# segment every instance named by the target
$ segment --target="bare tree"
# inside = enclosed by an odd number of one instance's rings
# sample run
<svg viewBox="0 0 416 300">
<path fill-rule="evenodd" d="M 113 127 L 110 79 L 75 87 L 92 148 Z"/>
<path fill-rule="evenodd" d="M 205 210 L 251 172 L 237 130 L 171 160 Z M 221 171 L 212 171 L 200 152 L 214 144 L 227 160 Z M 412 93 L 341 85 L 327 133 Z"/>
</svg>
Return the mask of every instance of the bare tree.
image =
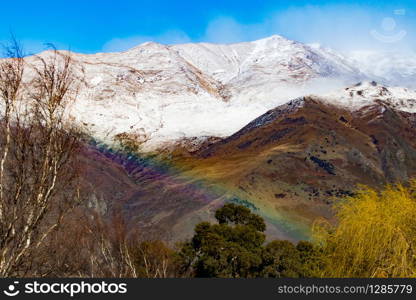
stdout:
<svg viewBox="0 0 416 300">
<path fill-rule="evenodd" d="M 137 231 L 125 220 L 120 210 L 114 209 L 112 216 L 102 216 L 86 207 L 80 206 L 84 191 L 79 181 L 80 172 L 78 159 L 82 144 L 80 131 L 68 122 L 67 108 L 77 95 L 77 86 L 83 80 L 76 75 L 74 63 L 70 56 L 54 49 L 41 56 L 25 58 L 19 44 L 13 39 L 6 51 L 7 58 L 0 60 L 0 268 L 0 277 L 24 276 L 128 277 L 169 277 L 172 273 L 172 251 L 160 241 L 141 241 Z"/>
<path fill-rule="evenodd" d="M 36 57 L 33 64 L 27 65 L 17 42 L 13 41 L 12 46 L 8 48 L 8 58 L 0 61 L 0 92 L 3 115 L 2 124 L 0 174 L 0 277 L 33 275 L 33 267 L 36 263 L 37 250 L 44 244 L 50 233 L 58 228 L 64 216 L 79 203 L 79 191 L 77 187 L 77 168 L 76 155 L 79 148 L 80 134 L 74 127 L 65 121 L 66 108 L 75 94 L 76 79 L 71 57 L 54 50 L 46 57 Z M 28 68 L 33 78 L 23 86 L 23 75 Z"/>
<path fill-rule="evenodd" d="M 147 278 L 164 278 L 172 276 L 174 270 L 173 255 L 174 251 L 167 247 L 163 242 L 158 240 L 148 241 L 142 240 L 140 233 L 136 228 L 127 222 L 120 209 L 118 208 L 113 211 L 112 216 L 103 217 L 96 212 L 88 211 L 84 211 L 84 215 L 83 220 L 77 222 L 80 227 L 74 230 L 78 232 L 78 249 L 72 248 L 73 254 L 72 264 L 74 273 L 66 276 L 95 277 L 109 277 L 118 278 L 127 277 L 134 278 L 138 277 Z"/>
<path fill-rule="evenodd" d="M 86 249 L 88 249 L 89 269 L 87 274 L 82 274 L 83 276 L 94 277 L 113 277 L 117 278 L 126 277 L 137 277 L 137 273 L 135 268 L 131 250 L 132 241 L 137 240 L 138 234 L 129 229 L 125 219 L 119 211 L 115 211 L 111 217 L 107 220 L 103 219 L 99 214 L 92 214 L 86 224 L 86 232 L 91 237 L 87 241 Z"/>
<path fill-rule="evenodd" d="M 174 261 L 173 263 L 173 250 L 167 247 L 162 241 L 158 240 L 142 241 L 133 251 L 133 256 L 135 259 L 135 264 L 138 271 L 137 272 L 140 277 L 151 278 L 167 278 L 173 276 Z"/>
<path fill-rule="evenodd" d="M 5 58 L 0 63 L 0 94 L 3 106 L 3 120 L 2 129 L 4 130 L 3 135 L 3 141 L 0 164 L 0 222 L 4 217 L 4 210 L 3 201 L 4 187 L 3 183 L 4 177 L 4 168 L 10 148 L 11 130 L 11 115 L 13 114 L 16 100 L 21 89 L 23 75 L 24 65 L 22 49 L 20 45 L 14 37 L 11 40 L 10 45 L 4 46 Z"/>
</svg>

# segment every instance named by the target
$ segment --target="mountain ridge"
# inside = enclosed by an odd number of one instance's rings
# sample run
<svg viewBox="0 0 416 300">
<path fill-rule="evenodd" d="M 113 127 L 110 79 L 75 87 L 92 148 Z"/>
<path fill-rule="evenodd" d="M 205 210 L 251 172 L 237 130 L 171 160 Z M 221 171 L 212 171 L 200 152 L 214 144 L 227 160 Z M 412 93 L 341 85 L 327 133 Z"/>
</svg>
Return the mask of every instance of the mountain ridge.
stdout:
<svg viewBox="0 0 416 300">
<path fill-rule="evenodd" d="M 133 182 L 121 198 L 113 200 L 112 189 L 101 189 L 97 183 L 93 184 L 101 195 L 97 197 L 121 204 L 129 220 L 145 231 L 157 232 L 167 239 L 175 241 L 191 236 L 195 224 L 205 220 L 212 220 L 214 211 L 224 203 L 231 202 L 248 206 L 266 219 L 268 237 L 295 240 L 310 238 L 310 227 L 316 219 L 322 217 L 334 222 L 332 204 L 346 196 L 353 195 L 359 183 L 376 189 L 388 183 L 405 182 L 416 175 L 416 113 L 398 110 L 385 101 L 372 102 L 355 110 L 331 104 L 325 99 L 315 96 L 307 96 L 296 99 L 277 107 L 252 121 L 230 136 L 223 139 L 213 140 L 201 147 L 189 152 L 188 148 L 172 150 L 175 155 L 160 155 L 150 156 L 110 151 L 102 151 L 109 161 L 105 164 L 120 166 L 126 171 L 124 176 L 112 166 L 108 172 L 118 172 L 118 177 L 110 176 L 105 179 L 109 186 L 118 185 L 122 182 Z M 98 167 L 89 174 L 85 181 L 97 180 L 102 176 Z M 87 161 L 86 165 L 96 165 Z"/>
<path fill-rule="evenodd" d="M 152 42 L 144 43 L 124 52 L 115 53 L 81 54 L 71 53 L 76 64 L 76 70 L 84 80 L 77 96 L 77 101 L 71 107 L 71 118 L 83 126 L 90 135 L 107 143 L 116 145 L 120 143 L 120 136 L 136 141 L 141 151 L 153 151 L 168 144 L 184 139 L 192 139 L 207 136 L 222 138 L 232 134 L 249 122 L 267 111 L 292 99 L 310 94 L 325 95 L 334 90 L 339 91 L 360 81 L 371 81 L 375 76 L 361 71 L 359 65 L 351 63 L 351 59 L 333 50 L 314 45 L 306 45 L 276 35 L 256 41 L 223 45 L 204 43 L 193 44 L 165 45 Z M 413 91 L 408 90 L 409 98 L 405 95 L 399 100 L 415 99 Z M 332 98 L 336 103 L 339 97 L 349 101 L 348 96 L 334 94 Z M 407 71 L 402 75 L 413 77 L 412 73 Z M 405 93 L 394 88 L 401 96 Z M 394 102 L 395 93 L 390 96 Z M 46 51 L 39 55 L 47 55 Z M 30 79 L 30 73 L 26 77 Z"/>
</svg>

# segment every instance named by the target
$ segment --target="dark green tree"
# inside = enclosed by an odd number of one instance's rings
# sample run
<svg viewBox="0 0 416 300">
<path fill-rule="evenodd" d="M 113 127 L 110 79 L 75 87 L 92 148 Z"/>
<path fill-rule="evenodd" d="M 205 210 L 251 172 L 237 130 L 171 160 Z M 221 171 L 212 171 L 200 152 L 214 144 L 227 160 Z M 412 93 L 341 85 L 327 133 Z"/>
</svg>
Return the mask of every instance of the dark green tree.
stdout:
<svg viewBox="0 0 416 300">
<path fill-rule="evenodd" d="M 263 232 L 266 227 L 262 218 L 254 214 L 245 207 L 232 204 L 227 204 L 218 210 L 215 215 L 220 224 L 212 224 L 205 222 L 198 224 L 195 228 L 195 233 L 191 241 L 184 244 L 178 254 L 181 267 L 181 271 L 185 274 L 191 272 L 193 276 L 200 277 L 219 277 L 232 278 L 243 277 L 245 278 L 257 276 L 262 262 L 262 246 L 265 240 L 265 236 Z"/>
<path fill-rule="evenodd" d="M 236 205 L 231 203 L 225 205 L 221 208 L 216 211 L 215 216 L 219 223 L 220 224 L 235 224 L 248 225 L 252 226 L 257 230 L 261 232 L 265 232 L 266 226 L 264 220 L 259 216 L 252 213 L 247 207 L 240 205 Z"/>
<path fill-rule="evenodd" d="M 300 254 L 295 245 L 289 241 L 283 240 L 275 240 L 266 245 L 263 251 L 263 262 L 261 274 L 262 277 L 300 277 L 301 269 Z"/>
<path fill-rule="evenodd" d="M 259 216 L 253 213 L 246 207 L 233 204 L 227 204 L 216 211 L 215 216 L 219 224 L 212 224 L 204 221 L 196 226 L 193 238 L 181 246 L 180 250 L 177 254 L 179 274 L 183 276 L 237 278 L 270 277 L 308 277 L 318 275 L 319 263 L 319 253 L 310 242 L 300 242 L 295 246 L 292 242 L 276 240 L 264 246 L 266 226 L 264 220 Z"/>
<path fill-rule="evenodd" d="M 299 253 L 301 266 L 300 277 L 322 277 L 322 272 L 325 266 L 325 259 L 324 254 L 322 248 L 308 241 L 300 241 L 296 247 Z"/>
</svg>

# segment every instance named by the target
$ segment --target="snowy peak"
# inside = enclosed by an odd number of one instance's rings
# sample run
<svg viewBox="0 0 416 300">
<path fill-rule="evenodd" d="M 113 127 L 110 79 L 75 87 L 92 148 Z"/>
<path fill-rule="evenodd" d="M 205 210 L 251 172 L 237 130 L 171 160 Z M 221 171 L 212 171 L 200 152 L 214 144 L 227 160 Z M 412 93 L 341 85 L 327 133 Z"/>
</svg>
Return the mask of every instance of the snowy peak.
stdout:
<svg viewBox="0 0 416 300">
<path fill-rule="evenodd" d="M 395 109 L 408 112 L 416 113 L 416 91 L 407 88 L 399 87 L 389 87 L 381 85 L 374 81 L 367 81 L 363 82 L 360 82 L 352 86 L 341 89 L 322 96 L 326 101 L 355 110 L 367 105 L 370 105 L 374 103 L 379 103 L 388 105 Z"/>
<path fill-rule="evenodd" d="M 271 37 L 251 42 L 223 45 L 209 44 L 205 43 L 176 45 L 171 47 L 180 55 L 198 68 L 224 83 L 230 83 L 237 87 L 250 85 L 267 84 L 267 82 L 295 83 L 296 84 L 304 82 L 312 78 L 332 76 L 354 81 L 359 80 L 359 76 L 364 77 L 357 68 L 351 65 L 340 55 L 322 48 L 314 48 L 276 35 Z"/>
<path fill-rule="evenodd" d="M 389 85 L 388 77 L 380 81 L 380 73 L 376 76 L 360 66 L 355 59 L 317 45 L 307 45 L 277 35 L 255 41 L 231 44 L 194 43 L 168 46 L 152 42 L 144 43 L 124 52 L 86 55 L 73 53 L 73 57 L 85 81 L 71 110 L 72 118 L 85 126 L 92 136 L 109 143 L 117 142 L 119 137 L 135 139 L 146 149 L 151 149 L 161 144 L 182 139 L 208 136 L 227 137 L 267 111 L 298 97 L 312 94 L 325 96 L 328 100 L 341 105 L 353 107 L 376 101 L 384 101 L 399 109 L 413 111 L 415 95 L 413 91 L 364 83 L 357 86 L 345 87 L 364 80 L 375 80 Z M 398 67 L 395 74 L 400 73 L 403 78 L 413 78 L 411 69 L 401 73 Z M 327 93 L 336 89 L 335 93 Z"/>
</svg>

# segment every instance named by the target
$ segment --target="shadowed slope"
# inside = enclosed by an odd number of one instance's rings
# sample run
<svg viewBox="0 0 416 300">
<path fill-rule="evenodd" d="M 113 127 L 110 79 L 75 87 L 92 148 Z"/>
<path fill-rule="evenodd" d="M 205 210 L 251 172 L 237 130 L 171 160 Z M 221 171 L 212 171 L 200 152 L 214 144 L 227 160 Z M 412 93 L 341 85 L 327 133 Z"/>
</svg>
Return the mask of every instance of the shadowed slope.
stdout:
<svg viewBox="0 0 416 300">
<path fill-rule="evenodd" d="M 90 150 L 93 157 L 101 157 L 99 163 L 85 163 L 93 168 L 86 180 L 91 183 L 97 193 L 103 193 L 111 205 L 121 204 L 130 220 L 150 234 L 161 234 L 163 238 L 176 241 L 191 235 L 195 223 L 212 219 L 213 211 L 225 202 L 242 203 L 266 218 L 269 236 L 296 240 L 308 238 L 311 223 L 318 217 L 332 218 L 331 204 L 344 196 L 352 194 L 357 184 L 365 184 L 376 188 L 387 182 L 406 181 L 416 174 L 415 115 L 395 110 L 382 101 L 353 111 L 328 104 L 315 97 L 306 97 L 297 99 L 270 111 L 256 119 L 236 133 L 227 138 L 207 143 L 198 151 L 186 152 L 182 146 L 169 155 L 142 156 L 117 152 L 101 147 L 94 146 L 96 150 Z"/>
</svg>

